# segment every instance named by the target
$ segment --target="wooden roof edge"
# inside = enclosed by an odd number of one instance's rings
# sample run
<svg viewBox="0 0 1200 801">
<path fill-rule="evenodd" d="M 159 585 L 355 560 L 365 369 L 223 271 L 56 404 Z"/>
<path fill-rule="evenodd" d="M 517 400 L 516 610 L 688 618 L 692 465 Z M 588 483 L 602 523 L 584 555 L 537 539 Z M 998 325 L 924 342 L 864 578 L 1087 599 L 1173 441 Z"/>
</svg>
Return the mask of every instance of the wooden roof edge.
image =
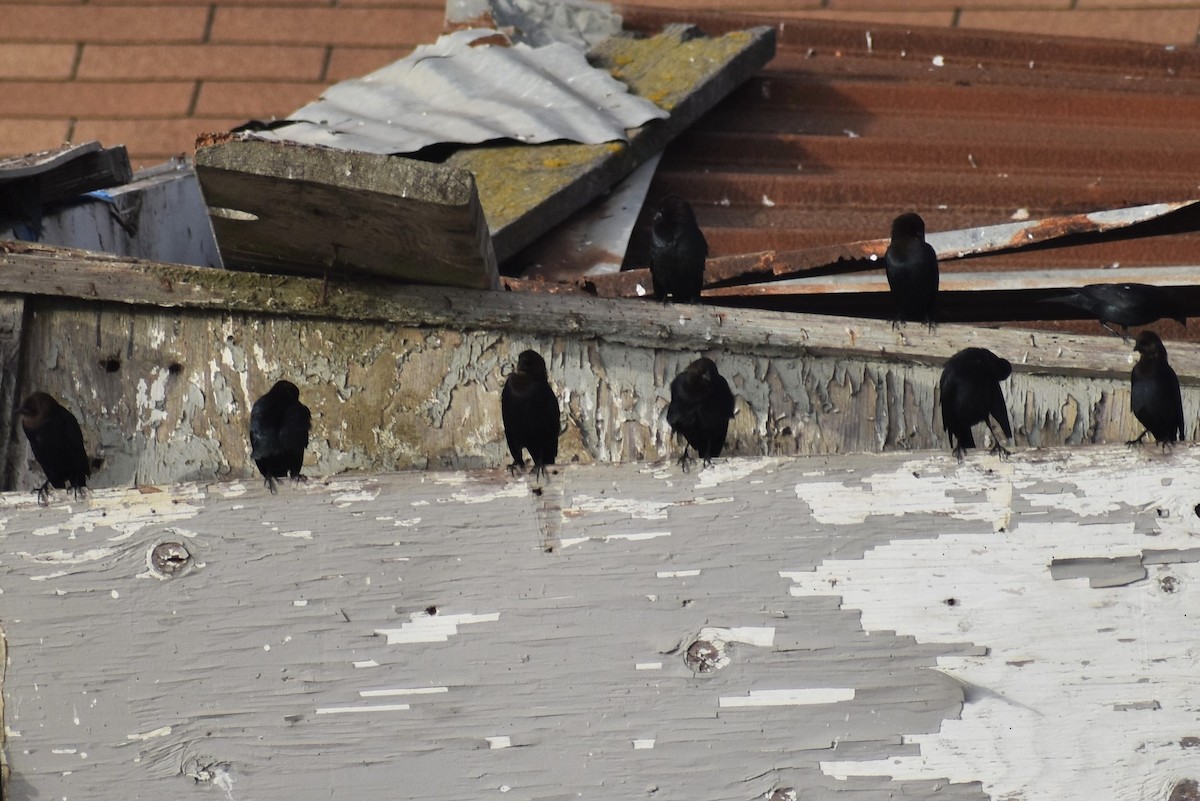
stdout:
<svg viewBox="0 0 1200 801">
<path fill-rule="evenodd" d="M 966 346 L 983 346 L 1010 360 L 1017 372 L 1112 378 L 1127 375 L 1131 367 L 1131 349 L 1118 338 L 943 324 L 932 332 L 917 324 L 894 330 L 889 322 L 871 319 L 684 304 L 663 305 L 653 301 L 463 289 L 435 286 L 354 283 L 158 263 L 25 243 L 0 243 L 0 293 L 174 308 L 209 309 L 269 315 L 386 322 L 408 326 L 499 330 L 601 339 L 641 347 L 686 351 L 718 350 L 939 364 Z M 1200 385 L 1200 345 L 1172 343 L 1171 362 L 1185 384 Z"/>
</svg>

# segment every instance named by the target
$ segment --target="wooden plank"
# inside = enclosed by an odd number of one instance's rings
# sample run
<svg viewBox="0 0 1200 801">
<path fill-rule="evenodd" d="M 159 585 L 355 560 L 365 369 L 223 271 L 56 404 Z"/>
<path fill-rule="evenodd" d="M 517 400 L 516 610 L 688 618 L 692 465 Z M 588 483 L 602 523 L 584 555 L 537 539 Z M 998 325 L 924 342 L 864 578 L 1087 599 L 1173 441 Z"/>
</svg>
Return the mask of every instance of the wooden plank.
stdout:
<svg viewBox="0 0 1200 801">
<path fill-rule="evenodd" d="M 227 136 L 198 147 L 195 158 L 197 175 L 212 217 L 213 226 L 225 265 L 232 268 L 324 275 L 369 275 L 401 280 L 485 289 L 499 286 L 496 261 L 472 175 L 462 170 L 399 157 L 349 152 L 292 143 L 270 142 Z"/>
<path fill-rule="evenodd" d="M 5 488 L 13 486 L 19 471 L 19 465 L 16 447 L 19 425 L 15 418 L 15 412 L 22 399 L 19 395 L 20 389 L 19 383 L 26 303 L 23 296 L 3 295 L 0 299 L 0 443 L 5 443 L 0 471 Z"/>
<path fill-rule="evenodd" d="M 652 37 L 618 36 L 604 41 L 589 53 L 589 60 L 629 85 L 631 93 L 648 98 L 672 114 L 668 119 L 651 123 L 629 132 L 629 143 L 613 142 L 600 145 L 556 144 L 535 146 L 497 145 L 460 149 L 445 164 L 466 170 L 474 174 L 499 261 L 505 261 L 633 171 L 639 164 L 664 149 L 666 145 L 773 58 L 775 50 L 775 31 L 770 26 L 732 32 L 719 37 L 698 36 L 694 26 L 675 25 Z"/>
<path fill-rule="evenodd" d="M 246 435 L 250 404 L 278 378 L 296 381 L 315 418 L 306 471 L 315 476 L 416 467 L 479 468 L 507 463 L 498 400 L 506 372 L 525 347 L 545 353 L 563 412 L 560 461 L 583 463 L 667 458 L 679 452 L 665 421 L 670 379 L 701 353 L 715 358 L 738 398 L 726 448 L 731 454 L 763 456 L 946 447 L 936 389 L 942 361 L 969 344 L 986 346 L 1014 362 L 1014 376 L 1003 385 L 1019 447 L 1124 441 L 1141 432 L 1130 412 L 1129 384 L 1132 350 L 1118 338 L 1059 335 L 942 325 L 935 334 L 866 320 L 589 298 L 414 287 L 366 290 L 334 284 L 322 299 L 322 281 L 106 260 L 73 261 L 34 255 L 0 254 L 0 292 L 30 292 L 20 390 L 42 389 L 56 396 L 79 416 L 90 454 L 104 462 L 90 483 L 102 486 L 254 476 Z M 1200 422 L 1200 346 L 1169 342 L 1172 363 L 1182 377 L 1187 432 L 1194 434 Z M 27 460 L 14 486 L 31 488 L 41 482 Z"/>
<path fill-rule="evenodd" d="M 177 798 L 195 792 L 266 801 L 323 796 L 402 799 L 675 797 L 693 799 L 951 799 L 1163 798 L 1198 775 L 1191 745 L 1200 735 L 1192 653 L 1200 628 L 1194 609 L 1200 580 L 1195 501 L 1200 494 L 1200 450 L 1182 447 L 1169 454 L 1114 447 L 1046 451 L 1009 461 L 924 454 L 728 460 L 689 476 L 665 465 L 563 466 L 538 494 L 502 470 L 344 477 L 269 494 L 255 481 L 97 492 L 88 501 L 38 508 L 30 496 L 5 495 L 0 556 L 8 659 L 3 688 L 10 798 L 111 799 L 113 786 L 128 798 Z M 1141 564 L 1146 578 L 1113 584 L 1110 564 Z"/>
</svg>

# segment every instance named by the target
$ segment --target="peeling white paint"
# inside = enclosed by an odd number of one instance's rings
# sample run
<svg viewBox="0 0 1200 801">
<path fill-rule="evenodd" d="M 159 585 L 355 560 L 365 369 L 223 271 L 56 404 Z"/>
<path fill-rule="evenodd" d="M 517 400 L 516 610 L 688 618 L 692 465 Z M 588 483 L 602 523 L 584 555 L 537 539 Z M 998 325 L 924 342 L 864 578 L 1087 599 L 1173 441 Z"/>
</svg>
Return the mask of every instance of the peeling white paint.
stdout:
<svg viewBox="0 0 1200 801">
<path fill-rule="evenodd" d="M 310 530 L 293 530 L 295 531 L 280 532 L 280 536 L 287 538 L 292 538 L 308 540 L 313 540 L 313 532 Z"/>
<path fill-rule="evenodd" d="M 134 733 L 125 735 L 127 740 L 143 741 L 170 735 L 172 732 L 172 727 L 168 726 L 164 726 L 142 733 Z"/>
<path fill-rule="evenodd" d="M 515 482 L 496 489 L 473 492 L 468 491 L 456 492 L 451 496 L 451 500 L 466 504 L 474 504 L 489 503 L 502 498 L 526 497 L 529 493 L 529 487 L 523 482 Z"/>
<path fill-rule="evenodd" d="M 619 534 L 605 535 L 602 541 L 607 542 L 616 540 L 639 541 L 649 540 L 664 537 L 670 537 L 671 531 L 657 531 L 655 532 L 647 532 L 624 534 Z"/>
<path fill-rule="evenodd" d="M 730 481 L 740 481 L 759 471 L 773 472 L 779 463 L 779 459 L 769 458 L 749 460 L 745 459 L 728 458 L 713 462 L 712 466 L 703 468 L 699 473 L 696 485 L 697 489 L 708 489 Z"/>
<path fill-rule="evenodd" d="M 381 697 L 413 695 L 448 693 L 449 688 L 444 686 L 439 687 L 403 688 L 368 690 L 360 691 L 359 695 L 362 697 Z"/>
<path fill-rule="evenodd" d="M 429 615 L 423 612 L 410 613 L 410 622 L 402 625 L 400 629 L 376 629 L 374 633 L 387 637 L 387 644 L 406 644 L 428 642 L 442 642 L 459 633 L 458 626 L 498 621 L 500 613 L 447 615 L 443 614 Z"/>
<path fill-rule="evenodd" d="M 646 750 L 653 749 L 655 744 L 655 738 L 644 738 L 642 739 L 636 739 L 632 740 L 632 747 L 636 750 Z"/>
<path fill-rule="evenodd" d="M 731 628 L 705 627 L 700 630 L 699 638 L 707 640 L 719 640 L 725 642 L 738 642 L 759 647 L 772 647 L 774 643 L 775 627 L 737 627 Z"/>
<path fill-rule="evenodd" d="M 717 705 L 721 708 L 734 708 L 828 704 L 851 700 L 855 697 L 855 690 L 851 688 L 810 688 L 804 689 L 753 690 L 744 697 L 739 696 L 719 697 Z"/>
<path fill-rule="evenodd" d="M 693 577 L 701 574 L 701 569 L 694 569 L 695 570 L 660 571 L 656 573 L 656 578 L 674 578 Z"/>
<path fill-rule="evenodd" d="M 510 736 L 495 736 L 493 737 L 486 737 L 485 740 L 488 744 L 490 749 L 494 750 L 508 748 L 512 745 Z"/>
<path fill-rule="evenodd" d="M 315 711 L 317 715 L 326 714 L 378 713 L 379 712 L 406 711 L 410 709 L 409 704 L 387 704 L 383 705 L 342 706 L 328 707 L 318 707 Z"/>
<path fill-rule="evenodd" d="M 378 667 L 379 663 L 372 659 L 357 661 L 352 662 L 352 666 L 357 669 L 360 668 L 367 668 Z"/>
<path fill-rule="evenodd" d="M 658 520 L 667 518 L 668 511 L 673 504 L 669 502 L 662 502 L 629 498 L 598 497 L 582 494 L 574 497 L 574 506 L 563 510 L 563 515 L 567 518 L 602 512 L 617 512 L 628 515 L 632 518 Z"/>
<path fill-rule="evenodd" d="M 37 563 L 58 564 L 84 564 L 109 558 L 116 554 L 116 550 L 111 548 L 96 548 L 77 553 L 60 550 L 35 554 L 24 551 L 15 552 L 15 555 Z"/>
<path fill-rule="evenodd" d="M 663 666 L 663 662 L 643 662 L 641 663 L 635 663 L 635 670 L 661 670 Z"/>
</svg>

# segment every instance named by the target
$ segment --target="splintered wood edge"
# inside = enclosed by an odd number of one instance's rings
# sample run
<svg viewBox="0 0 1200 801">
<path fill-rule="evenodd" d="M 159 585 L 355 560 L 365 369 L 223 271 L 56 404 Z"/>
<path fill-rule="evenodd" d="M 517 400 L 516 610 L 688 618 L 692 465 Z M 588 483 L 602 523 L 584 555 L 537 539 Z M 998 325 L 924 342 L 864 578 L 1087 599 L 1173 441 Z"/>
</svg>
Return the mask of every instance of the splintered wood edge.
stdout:
<svg viewBox="0 0 1200 801">
<path fill-rule="evenodd" d="M 574 295 L 546 295 L 426 286 L 378 286 L 368 289 L 313 279 L 161 264 L 11 242 L 0 248 L 0 292 L 16 295 L 61 297 L 173 308 L 211 309 L 259 314 L 392 323 L 402 325 L 534 333 L 580 338 L 600 338 L 633 346 L 681 351 L 744 350 L 762 355 L 814 355 L 939 365 L 965 346 L 985 347 L 1010 360 L 1017 372 L 1100 378 L 1126 378 L 1134 362 L 1131 346 L 1118 338 L 945 324 L 931 332 L 919 324 L 894 330 L 889 323 L 868 319 L 681 304 L 665 305 L 648 300 L 620 300 Z M 1184 384 L 1200 385 L 1200 345 L 1171 343 L 1170 360 Z"/>
</svg>

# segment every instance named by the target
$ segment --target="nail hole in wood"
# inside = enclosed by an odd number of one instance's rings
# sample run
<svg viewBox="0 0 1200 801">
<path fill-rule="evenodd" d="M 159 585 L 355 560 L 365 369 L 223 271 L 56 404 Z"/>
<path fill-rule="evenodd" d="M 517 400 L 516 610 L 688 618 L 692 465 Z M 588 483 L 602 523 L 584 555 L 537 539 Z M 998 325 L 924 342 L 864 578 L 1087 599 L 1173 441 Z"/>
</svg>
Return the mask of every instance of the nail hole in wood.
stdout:
<svg viewBox="0 0 1200 801">
<path fill-rule="evenodd" d="M 182 364 L 178 362 L 173 362 L 167 367 L 169 375 L 177 375 L 182 372 L 183 368 Z"/>
<path fill-rule="evenodd" d="M 190 554 L 182 544 L 175 542 L 164 542 L 155 546 L 150 553 L 150 565 L 161 576 L 170 578 L 179 574 L 191 564 L 192 558 Z"/>
<path fill-rule="evenodd" d="M 119 358 L 115 357 L 110 357 L 100 362 L 107 373 L 114 373 L 120 370 L 121 362 Z"/>
</svg>

